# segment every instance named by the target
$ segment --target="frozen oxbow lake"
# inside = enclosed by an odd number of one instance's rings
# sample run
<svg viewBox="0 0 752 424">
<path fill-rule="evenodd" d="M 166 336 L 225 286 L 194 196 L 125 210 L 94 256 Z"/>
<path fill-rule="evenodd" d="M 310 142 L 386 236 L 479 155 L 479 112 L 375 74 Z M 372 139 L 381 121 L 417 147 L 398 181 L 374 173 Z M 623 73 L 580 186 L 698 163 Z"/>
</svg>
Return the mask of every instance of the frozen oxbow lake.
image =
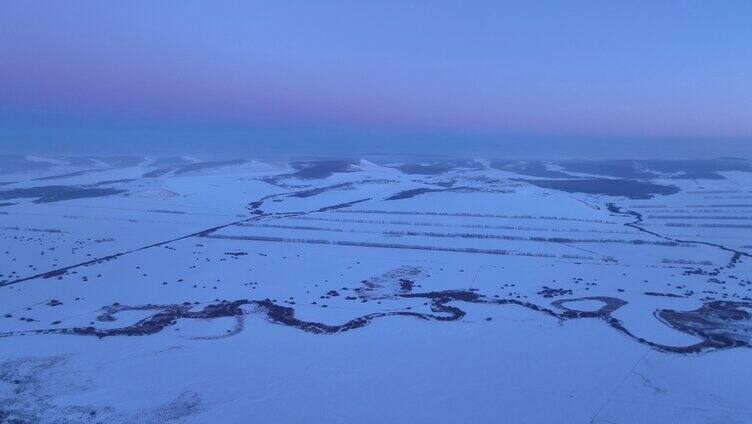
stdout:
<svg viewBox="0 0 752 424">
<path fill-rule="evenodd" d="M 373 422 L 673 423 L 752 422 L 752 349 L 752 164 L 744 159 L 555 161 L 477 158 L 400 157 L 198 159 L 194 158 L 1 156 L 0 171 L 0 422 L 226 423 Z"/>
</svg>

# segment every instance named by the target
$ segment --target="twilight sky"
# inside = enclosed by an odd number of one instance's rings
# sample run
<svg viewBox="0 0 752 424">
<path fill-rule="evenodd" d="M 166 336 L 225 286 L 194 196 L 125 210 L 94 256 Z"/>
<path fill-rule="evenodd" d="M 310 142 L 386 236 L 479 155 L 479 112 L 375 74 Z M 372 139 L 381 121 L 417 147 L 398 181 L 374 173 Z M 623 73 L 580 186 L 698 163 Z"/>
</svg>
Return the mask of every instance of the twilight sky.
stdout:
<svg viewBox="0 0 752 424">
<path fill-rule="evenodd" d="M 649 156 L 643 149 L 664 145 L 668 154 L 685 155 L 706 154 L 709 142 L 723 154 L 749 154 L 752 146 L 752 11 L 751 1 L 442 1 L 288 1 L 61 1 L 7 0 L 0 5 L 0 152 L 70 153 L 147 151 L 160 153 L 208 150 L 223 152 L 326 151 L 497 150 L 514 152 L 522 144 L 559 152 L 581 144 L 622 155 Z"/>
</svg>

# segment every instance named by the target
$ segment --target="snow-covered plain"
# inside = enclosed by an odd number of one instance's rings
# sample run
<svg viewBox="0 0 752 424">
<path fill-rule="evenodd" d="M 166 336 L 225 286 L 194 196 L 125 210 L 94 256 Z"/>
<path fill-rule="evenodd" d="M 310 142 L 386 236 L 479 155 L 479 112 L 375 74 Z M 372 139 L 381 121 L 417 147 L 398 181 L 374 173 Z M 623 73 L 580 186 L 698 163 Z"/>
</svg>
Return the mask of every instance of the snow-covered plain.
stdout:
<svg viewBox="0 0 752 424">
<path fill-rule="evenodd" d="M 752 166 L 744 160 L 556 162 L 377 157 L 328 160 L 241 159 L 202 161 L 192 158 L 52 158 L 4 156 L 0 166 L 0 422 L 101 423 L 458 423 L 752 423 L 752 350 Z"/>
</svg>

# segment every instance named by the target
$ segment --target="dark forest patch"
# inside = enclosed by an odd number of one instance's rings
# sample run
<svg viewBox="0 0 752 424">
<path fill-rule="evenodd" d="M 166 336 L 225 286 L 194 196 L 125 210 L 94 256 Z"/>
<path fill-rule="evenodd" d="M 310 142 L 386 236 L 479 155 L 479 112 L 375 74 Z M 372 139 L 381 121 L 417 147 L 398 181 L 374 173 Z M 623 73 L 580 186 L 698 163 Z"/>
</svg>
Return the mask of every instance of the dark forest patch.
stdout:
<svg viewBox="0 0 752 424">
<path fill-rule="evenodd" d="M 85 198 L 91 198 L 109 196 L 123 193 L 127 190 L 123 190 L 108 188 L 101 188 L 81 186 L 39 186 L 41 187 L 23 188 L 19 188 L 0 191 L 0 200 L 6 200 L 24 198 L 35 198 L 34 203 L 48 203 L 66 200 Z"/>
<path fill-rule="evenodd" d="M 598 178 L 594 179 L 545 180 L 513 179 L 516 181 L 522 181 L 539 187 L 553 189 L 573 193 L 599 194 L 613 196 L 621 196 L 636 199 L 651 199 L 655 194 L 666 195 L 670 195 L 680 192 L 679 188 L 675 186 L 670 186 L 634 180 Z"/>
</svg>

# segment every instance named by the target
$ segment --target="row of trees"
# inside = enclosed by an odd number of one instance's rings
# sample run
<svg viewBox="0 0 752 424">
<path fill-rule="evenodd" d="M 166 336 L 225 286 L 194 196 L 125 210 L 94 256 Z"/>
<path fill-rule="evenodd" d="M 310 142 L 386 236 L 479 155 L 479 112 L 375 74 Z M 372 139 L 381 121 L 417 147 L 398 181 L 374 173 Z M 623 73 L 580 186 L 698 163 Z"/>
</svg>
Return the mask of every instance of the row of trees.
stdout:
<svg viewBox="0 0 752 424">
<path fill-rule="evenodd" d="M 627 230 L 608 230 L 593 228 L 559 228 L 503 225 L 475 224 L 450 224 L 419 221 L 370 220 L 368 219 L 344 219 L 310 216 L 296 216 L 289 219 L 301 220 L 345 223 L 366 224 L 411 226 L 432 227 L 466 228 L 473 229 L 509 230 L 530 231 L 561 232 L 609 233 L 612 234 L 636 234 Z"/>
<path fill-rule="evenodd" d="M 478 239 L 539 242 L 558 243 L 603 243 L 644 244 L 674 247 L 678 246 L 693 247 L 691 244 L 683 244 L 673 241 L 652 241 L 637 239 L 632 240 L 595 238 L 581 239 L 558 237 L 517 236 L 492 234 L 452 232 L 451 233 L 433 232 L 409 231 L 399 231 L 389 230 L 383 231 L 337 228 L 313 226 L 276 224 L 264 223 L 243 223 L 242 226 L 295 230 L 317 231 L 383 235 L 388 236 L 414 236 L 440 238 L 455 238 Z"/>
<path fill-rule="evenodd" d="M 209 234 L 202 237 L 217 239 L 230 239 L 256 241 L 279 242 L 311 244 L 352 246 L 398 249 L 418 250 L 489 254 L 502 255 L 535 257 L 556 258 L 556 255 L 536 252 L 527 252 L 503 249 L 488 249 L 447 247 L 420 245 L 411 245 L 392 243 L 358 242 L 357 241 L 335 240 L 293 238 L 267 236 L 239 236 L 212 234 Z"/>
<path fill-rule="evenodd" d="M 575 218 L 571 217 L 549 216 L 519 215 L 482 214 L 473 213 L 455 212 L 414 211 L 377 210 L 376 210 L 341 210 L 336 212 L 341 213 L 346 213 L 351 214 L 355 213 L 368 214 L 386 214 L 409 215 L 444 216 L 471 217 L 486 218 L 513 219 L 557 220 L 607 224 L 617 224 L 617 222 L 594 219 Z"/>
</svg>

